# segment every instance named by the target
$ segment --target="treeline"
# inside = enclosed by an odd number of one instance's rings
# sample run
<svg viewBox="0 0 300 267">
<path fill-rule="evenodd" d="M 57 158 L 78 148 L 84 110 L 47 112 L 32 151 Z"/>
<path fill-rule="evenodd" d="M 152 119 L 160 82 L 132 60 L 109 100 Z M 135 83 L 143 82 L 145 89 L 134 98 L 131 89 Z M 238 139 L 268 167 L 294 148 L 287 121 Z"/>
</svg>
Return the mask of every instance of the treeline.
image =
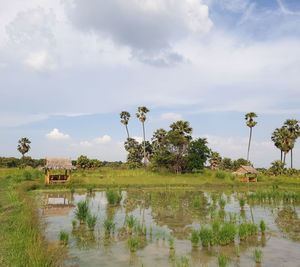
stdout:
<svg viewBox="0 0 300 267">
<path fill-rule="evenodd" d="M 101 161 L 97 159 L 91 159 L 84 155 L 82 155 L 77 158 L 77 160 L 72 160 L 72 165 L 76 166 L 79 169 L 94 169 L 102 167 L 108 167 L 117 168 L 123 165 L 123 162 L 121 161 L 116 161 L 112 162 L 106 161 Z"/>
<path fill-rule="evenodd" d="M 45 159 L 34 159 L 30 157 L 22 157 L 21 159 L 13 157 L 0 157 L 0 168 L 20 168 L 28 166 L 35 168 L 40 167 L 45 165 Z"/>
</svg>

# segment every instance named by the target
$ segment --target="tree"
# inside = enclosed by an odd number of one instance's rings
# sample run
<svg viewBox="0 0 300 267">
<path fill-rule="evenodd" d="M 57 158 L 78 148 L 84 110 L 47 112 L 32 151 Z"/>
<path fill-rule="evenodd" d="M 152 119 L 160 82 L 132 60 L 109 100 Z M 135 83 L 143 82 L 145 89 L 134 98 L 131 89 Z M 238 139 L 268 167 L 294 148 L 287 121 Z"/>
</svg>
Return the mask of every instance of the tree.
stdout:
<svg viewBox="0 0 300 267">
<path fill-rule="evenodd" d="M 127 137 L 130 138 L 128 127 L 128 123 L 131 115 L 130 114 L 130 113 L 126 111 L 122 111 L 120 114 L 121 123 L 124 125 L 125 125 L 126 130 L 127 134 Z"/>
<path fill-rule="evenodd" d="M 300 137 L 300 130 L 299 121 L 294 119 L 289 119 L 285 121 L 284 126 L 285 127 L 287 128 L 290 133 L 291 143 L 291 148 L 290 150 L 291 154 L 291 168 L 293 168 L 293 151 L 294 145 L 299 137 Z"/>
<path fill-rule="evenodd" d="M 25 154 L 28 153 L 31 147 L 30 146 L 31 142 L 28 138 L 25 137 L 21 138 L 18 142 L 18 148 L 17 146 L 18 151 L 22 154 L 22 158 L 24 158 Z"/>
<path fill-rule="evenodd" d="M 204 168 L 204 164 L 205 164 L 210 155 L 210 150 L 207 145 L 208 144 L 206 138 L 199 138 L 192 141 L 191 142 L 188 149 L 187 163 L 187 167 L 188 171 L 198 170 L 202 170 Z"/>
<path fill-rule="evenodd" d="M 141 144 L 134 139 L 129 137 L 125 143 L 125 149 L 128 153 L 127 159 L 127 163 L 128 163 L 130 168 L 134 168 L 139 167 L 141 166 L 141 162 L 143 157 L 143 149 Z"/>
<path fill-rule="evenodd" d="M 231 159 L 229 158 L 225 158 L 227 157 L 223 158 L 221 163 L 222 169 L 227 170 L 232 170 L 233 168 L 233 163 Z"/>
<path fill-rule="evenodd" d="M 283 146 L 284 146 L 283 142 L 283 138 L 282 129 L 280 128 L 276 128 L 272 134 L 271 139 L 274 143 L 274 144 L 280 151 L 280 160 L 282 163 L 283 159 Z"/>
<path fill-rule="evenodd" d="M 218 152 L 211 152 L 210 159 L 209 158 L 210 168 L 213 170 L 218 169 L 221 164 L 222 160 L 222 158 Z"/>
<path fill-rule="evenodd" d="M 282 161 L 276 160 L 278 161 L 275 161 L 271 163 L 270 172 L 277 176 L 277 175 L 281 175 L 284 171 L 284 167 L 285 165 Z"/>
<path fill-rule="evenodd" d="M 87 169 L 91 167 L 91 162 L 89 158 L 86 156 L 82 155 L 80 156 L 79 156 L 76 162 L 77 167 L 81 168 L 82 169 Z"/>
<path fill-rule="evenodd" d="M 170 127 L 172 131 L 177 132 L 182 136 L 186 137 L 187 139 L 191 140 L 191 136 L 192 130 L 188 121 L 184 121 L 180 120 L 171 124 Z"/>
<path fill-rule="evenodd" d="M 248 146 L 247 156 L 247 160 L 249 160 L 250 147 L 251 143 L 252 135 L 252 128 L 256 126 L 257 122 L 253 120 L 258 116 L 253 112 L 250 112 L 245 115 L 246 124 L 250 129 L 249 141 Z"/>
<path fill-rule="evenodd" d="M 241 158 L 238 159 L 233 161 L 233 169 L 236 170 L 242 166 L 250 166 L 252 165 L 251 162 L 245 159 Z"/>
<path fill-rule="evenodd" d="M 137 118 L 139 119 L 142 124 L 143 130 L 143 149 L 144 155 L 143 153 L 144 159 L 144 165 L 146 165 L 146 150 L 145 143 L 146 145 L 145 141 L 146 143 L 145 136 L 145 126 L 144 124 L 146 120 L 146 114 L 150 111 L 147 107 L 143 106 L 139 107 L 138 106 L 138 110 L 136 114 Z"/>
</svg>

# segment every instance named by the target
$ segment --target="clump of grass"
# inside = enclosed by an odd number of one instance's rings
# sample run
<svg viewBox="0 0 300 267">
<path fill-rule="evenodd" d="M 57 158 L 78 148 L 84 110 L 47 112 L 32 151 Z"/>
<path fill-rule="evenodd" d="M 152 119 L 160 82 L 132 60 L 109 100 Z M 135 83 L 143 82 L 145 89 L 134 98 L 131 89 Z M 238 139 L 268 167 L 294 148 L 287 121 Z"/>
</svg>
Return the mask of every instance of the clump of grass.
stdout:
<svg viewBox="0 0 300 267">
<path fill-rule="evenodd" d="M 128 246 L 130 250 L 130 252 L 136 252 L 136 251 L 138 248 L 140 244 L 140 242 L 138 238 L 136 237 L 132 237 L 128 239 Z"/>
<path fill-rule="evenodd" d="M 201 208 L 201 204 L 202 204 L 200 197 L 195 197 L 192 202 L 192 204 L 193 208 L 197 209 Z"/>
<path fill-rule="evenodd" d="M 175 249 L 174 242 L 174 238 L 171 236 L 169 239 L 169 246 L 170 250 L 174 250 Z"/>
<path fill-rule="evenodd" d="M 216 171 L 215 176 L 215 178 L 221 179 L 225 179 L 226 177 L 226 172 L 222 171 L 218 170 L 220 171 Z"/>
<path fill-rule="evenodd" d="M 95 226 L 97 221 L 97 216 L 95 215 L 93 215 L 89 213 L 87 217 L 87 224 L 90 231 L 94 231 Z"/>
<path fill-rule="evenodd" d="M 266 225 L 264 221 L 265 220 L 261 220 L 259 225 L 261 233 L 262 233 L 263 236 L 266 230 Z"/>
<path fill-rule="evenodd" d="M 199 232 L 200 231 L 194 230 L 193 230 L 191 234 L 191 239 L 192 247 L 195 248 L 199 246 L 200 239 Z"/>
<path fill-rule="evenodd" d="M 189 260 L 186 256 L 182 256 L 176 263 L 176 267 L 189 267 L 191 266 Z"/>
<path fill-rule="evenodd" d="M 72 221 L 72 225 L 73 229 L 77 226 L 77 222 L 74 218 Z"/>
<path fill-rule="evenodd" d="M 24 171 L 23 174 L 23 176 L 24 180 L 29 181 L 33 179 L 33 177 L 32 173 L 28 171 Z"/>
<path fill-rule="evenodd" d="M 81 201 L 77 203 L 77 206 L 75 211 L 75 215 L 78 220 L 79 220 L 80 224 L 84 223 L 86 220 L 89 213 L 89 209 L 88 202 L 86 201 Z"/>
<path fill-rule="evenodd" d="M 114 232 L 115 228 L 115 223 L 112 221 L 114 220 L 106 219 L 103 224 L 106 237 L 107 236 L 109 236 Z"/>
<path fill-rule="evenodd" d="M 221 210 L 224 210 L 226 204 L 226 200 L 222 197 L 221 196 L 218 203 Z"/>
<path fill-rule="evenodd" d="M 129 215 L 131 216 L 127 216 L 126 219 L 125 223 L 126 223 L 128 233 L 131 234 L 132 234 L 132 232 L 137 223 L 136 217 L 135 219 L 133 215 Z"/>
<path fill-rule="evenodd" d="M 138 222 L 136 222 L 134 229 L 135 233 L 138 235 L 142 236 L 146 236 L 147 232 L 147 230 L 145 226 L 146 225 L 143 225 Z"/>
<path fill-rule="evenodd" d="M 229 259 L 227 256 L 221 254 L 221 255 L 218 256 L 218 266 L 221 267 L 226 267 L 229 263 L 230 260 Z"/>
<path fill-rule="evenodd" d="M 246 203 L 245 199 L 244 198 L 240 198 L 239 200 L 239 204 L 242 211 L 243 210 Z"/>
<path fill-rule="evenodd" d="M 240 255 L 240 247 L 238 246 L 237 247 L 236 245 L 235 250 L 236 255 L 239 259 Z"/>
<path fill-rule="evenodd" d="M 253 251 L 253 256 L 256 263 L 259 264 L 262 262 L 262 257 L 263 255 L 261 250 L 257 248 Z"/>
<path fill-rule="evenodd" d="M 121 191 L 117 191 L 109 189 L 106 192 L 106 194 L 107 200 L 110 205 L 116 205 L 120 204 L 121 200 L 122 200 L 122 196 L 120 192 Z"/>
<path fill-rule="evenodd" d="M 246 240 L 248 237 L 256 235 L 258 231 L 258 226 L 252 223 L 241 223 L 239 227 L 239 234 L 240 240 Z"/>
<path fill-rule="evenodd" d="M 213 232 L 210 228 L 206 227 L 202 227 L 200 230 L 199 234 L 201 242 L 203 247 L 208 247 L 208 246 L 213 244 Z"/>
<path fill-rule="evenodd" d="M 234 242 L 235 237 L 236 233 L 236 228 L 234 224 L 230 223 L 225 223 L 222 227 L 219 232 L 219 244 L 222 245 L 227 245 Z"/>
<path fill-rule="evenodd" d="M 62 230 L 61 230 L 59 234 L 59 239 L 61 243 L 61 244 L 66 245 L 68 244 L 69 238 L 69 234 L 66 232 Z"/>
</svg>

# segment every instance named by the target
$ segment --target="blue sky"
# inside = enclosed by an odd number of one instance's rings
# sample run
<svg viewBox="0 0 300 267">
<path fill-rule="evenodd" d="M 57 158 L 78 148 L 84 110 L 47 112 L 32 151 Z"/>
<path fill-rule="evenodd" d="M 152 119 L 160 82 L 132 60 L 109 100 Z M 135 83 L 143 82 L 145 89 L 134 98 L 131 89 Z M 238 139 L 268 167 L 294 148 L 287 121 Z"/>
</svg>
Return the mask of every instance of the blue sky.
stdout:
<svg viewBox="0 0 300 267">
<path fill-rule="evenodd" d="M 210 147 L 224 155 L 234 158 L 246 156 L 248 132 L 243 115 L 250 110 L 258 113 L 258 124 L 254 130 L 251 158 L 256 166 L 267 166 L 280 155 L 270 140 L 271 132 L 288 118 L 299 119 L 300 79 L 300 2 L 289 0 L 130 0 L 92 1 L 76 0 L 0 0 L 0 155 L 19 156 L 15 146 L 19 137 L 28 136 L 32 141 L 31 157 L 58 156 L 75 158 L 82 154 L 105 160 L 123 160 L 127 157 L 123 147 L 125 131 L 119 121 L 119 111 L 126 110 L 131 111 L 130 133 L 140 139 L 141 127 L 134 115 L 138 105 L 147 105 L 151 111 L 147 120 L 147 137 L 151 139 L 151 132 L 160 127 L 167 128 L 172 121 L 182 119 L 190 121 L 196 137 L 207 137 Z M 295 156 L 295 165 L 300 168 L 300 149 L 296 143 Z"/>
</svg>

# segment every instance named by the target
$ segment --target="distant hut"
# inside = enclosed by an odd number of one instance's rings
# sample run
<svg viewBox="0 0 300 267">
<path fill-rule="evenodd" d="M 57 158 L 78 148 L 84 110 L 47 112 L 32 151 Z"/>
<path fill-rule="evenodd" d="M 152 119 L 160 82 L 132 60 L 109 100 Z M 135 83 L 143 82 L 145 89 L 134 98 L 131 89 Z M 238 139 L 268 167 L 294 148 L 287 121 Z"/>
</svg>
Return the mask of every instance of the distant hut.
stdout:
<svg viewBox="0 0 300 267">
<path fill-rule="evenodd" d="M 62 183 L 69 181 L 71 175 L 71 171 L 76 168 L 72 165 L 72 161 L 69 159 L 49 158 L 46 161 L 45 169 L 46 171 L 45 180 L 45 184 L 49 184 Z"/>
<path fill-rule="evenodd" d="M 242 176 L 240 179 L 240 181 L 249 182 L 256 182 L 257 180 L 257 176 L 259 173 L 254 167 L 250 166 L 240 166 L 240 168 L 235 172 L 233 173 Z"/>
</svg>

